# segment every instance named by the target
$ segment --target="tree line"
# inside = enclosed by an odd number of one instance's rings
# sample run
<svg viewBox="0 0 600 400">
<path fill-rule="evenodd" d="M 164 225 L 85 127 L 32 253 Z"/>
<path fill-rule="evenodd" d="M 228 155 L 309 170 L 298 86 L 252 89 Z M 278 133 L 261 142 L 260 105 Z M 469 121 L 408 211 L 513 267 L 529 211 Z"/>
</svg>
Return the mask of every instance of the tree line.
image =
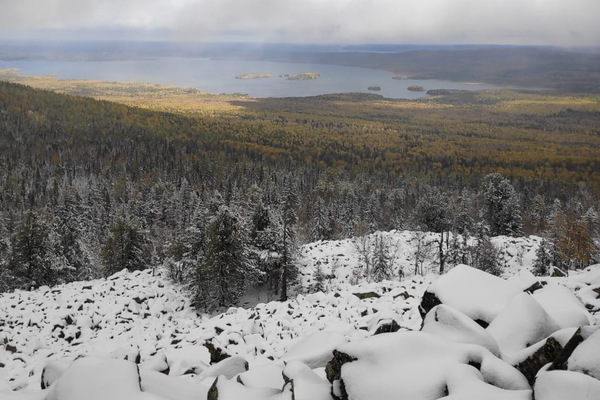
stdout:
<svg viewBox="0 0 600 400">
<path fill-rule="evenodd" d="M 557 189 L 559 184 L 543 180 L 512 180 L 494 172 L 475 182 L 467 182 L 460 176 L 431 176 L 428 172 L 379 170 L 351 171 L 284 157 L 278 162 L 268 161 L 258 149 L 251 151 L 231 142 L 234 135 L 228 122 L 146 111 L 110 103 L 55 94 L 0 82 L 0 290 L 24 289 L 110 275 L 124 268 L 132 270 L 166 265 L 173 279 L 189 285 L 198 307 L 208 309 L 235 304 L 251 285 L 264 285 L 276 298 L 285 299 L 289 285 L 296 279 L 295 251 L 301 243 L 363 235 L 381 230 L 408 229 L 438 233 L 437 252 L 440 272 L 465 257 L 459 252 L 467 247 L 456 238 L 474 236 L 483 244 L 489 236 L 537 234 L 545 237 L 546 267 L 580 268 L 589 264 L 597 257 L 598 199 L 584 183 L 567 192 Z M 483 250 L 469 261 L 483 266 L 491 257 Z"/>
</svg>

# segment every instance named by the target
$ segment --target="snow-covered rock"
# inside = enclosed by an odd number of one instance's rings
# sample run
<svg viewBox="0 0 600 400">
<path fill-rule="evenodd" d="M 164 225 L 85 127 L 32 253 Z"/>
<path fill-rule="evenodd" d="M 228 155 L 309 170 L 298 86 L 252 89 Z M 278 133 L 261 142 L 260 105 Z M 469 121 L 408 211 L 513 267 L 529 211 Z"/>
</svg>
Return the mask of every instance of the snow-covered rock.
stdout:
<svg viewBox="0 0 600 400">
<path fill-rule="evenodd" d="M 482 327 L 470 318 L 461 312 L 447 305 L 438 305 L 431 310 L 427 315 L 424 320 L 422 331 L 450 341 L 466 344 L 477 344 L 482 346 L 489 350 L 494 355 L 499 356 L 500 352 L 496 341 L 493 336 Z"/>
<path fill-rule="evenodd" d="M 587 375 L 570 371 L 554 370 L 552 371 L 543 371 L 538 374 L 534 388 L 534 392 L 535 400 L 595 400 L 600 399 L 600 381 Z"/>
<path fill-rule="evenodd" d="M 502 353 L 512 353 L 520 351 L 549 336 L 554 332 L 561 328 L 537 301 L 530 295 L 526 293 L 520 293 L 512 298 L 510 302 L 494 320 L 488 326 L 487 330 L 496 340 Z"/>
<path fill-rule="evenodd" d="M 357 342 L 345 344 L 337 349 L 337 357 L 343 356 L 346 360 L 339 369 L 339 380 L 342 388 L 341 393 L 347 393 L 349 399 L 358 399 L 367 398 L 372 400 L 396 398 L 423 399 L 437 399 L 445 396 L 450 371 L 465 365 L 478 368 L 485 382 L 506 390 L 529 390 L 530 388 L 524 376 L 512 367 L 496 357 L 482 346 L 449 342 L 424 332 L 399 332 L 374 336 Z M 335 380 L 337 374 L 330 371 L 329 376 Z"/>
<path fill-rule="evenodd" d="M 533 297 L 544 309 L 561 328 L 584 326 L 594 322 L 594 319 L 573 293 L 563 285 L 554 284 L 550 284 L 532 294 Z"/>
<path fill-rule="evenodd" d="M 116 400 L 160 400 L 161 398 L 150 393 L 143 393 L 140 386 L 140 378 L 136 364 L 127 361 L 90 358 L 83 358 L 73 362 L 69 368 L 62 374 L 49 391 L 46 400 L 103 400 L 107 399 Z"/>
<path fill-rule="evenodd" d="M 443 304 L 449 305 L 459 310 L 474 320 L 478 320 L 489 324 L 508 304 L 511 299 L 522 290 L 519 286 L 474 268 L 464 265 L 458 265 L 432 283 L 426 292 L 435 296 Z"/>
</svg>

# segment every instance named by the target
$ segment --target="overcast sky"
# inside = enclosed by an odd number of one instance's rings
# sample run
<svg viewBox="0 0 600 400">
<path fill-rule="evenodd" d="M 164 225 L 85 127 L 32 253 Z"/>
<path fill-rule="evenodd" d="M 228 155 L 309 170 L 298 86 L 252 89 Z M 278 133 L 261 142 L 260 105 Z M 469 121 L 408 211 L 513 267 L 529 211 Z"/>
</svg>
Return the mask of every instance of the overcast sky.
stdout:
<svg viewBox="0 0 600 400">
<path fill-rule="evenodd" d="M 22 37 L 42 31 L 51 37 L 89 37 L 101 32 L 113 32 L 113 36 L 128 32 L 124 38 L 141 39 L 145 38 L 171 40 L 325 43 L 466 44 L 524 44 L 600 46 L 600 0 L 0 0 L 0 39 Z"/>
</svg>

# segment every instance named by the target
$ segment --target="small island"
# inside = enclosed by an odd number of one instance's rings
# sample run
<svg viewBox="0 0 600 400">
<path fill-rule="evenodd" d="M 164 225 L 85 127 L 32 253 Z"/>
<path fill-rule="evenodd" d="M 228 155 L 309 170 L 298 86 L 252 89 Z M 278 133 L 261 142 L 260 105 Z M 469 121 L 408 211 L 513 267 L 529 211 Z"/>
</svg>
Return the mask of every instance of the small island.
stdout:
<svg viewBox="0 0 600 400">
<path fill-rule="evenodd" d="M 421 92 L 425 91 L 425 88 L 423 86 L 417 85 L 410 85 L 412 86 L 408 86 L 407 90 L 415 92 Z"/>
<path fill-rule="evenodd" d="M 241 74 L 234 77 L 237 79 L 257 79 L 270 78 L 271 76 L 270 74 L 264 73 L 244 73 L 246 74 Z"/>
<path fill-rule="evenodd" d="M 300 73 L 296 75 L 285 74 L 281 75 L 279 76 L 287 80 L 314 80 L 319 78 L 320 74 L 319 73 L 311 72 L 303 72 L 305 73 Z"/>
<path fill-rule="evenodd" d="M 373 85 L 375 86 L 370 86 L 369 85 L 368 90 L 373 91 L 381 91 L 381 87 L 379 86 Z"/>
</svg>

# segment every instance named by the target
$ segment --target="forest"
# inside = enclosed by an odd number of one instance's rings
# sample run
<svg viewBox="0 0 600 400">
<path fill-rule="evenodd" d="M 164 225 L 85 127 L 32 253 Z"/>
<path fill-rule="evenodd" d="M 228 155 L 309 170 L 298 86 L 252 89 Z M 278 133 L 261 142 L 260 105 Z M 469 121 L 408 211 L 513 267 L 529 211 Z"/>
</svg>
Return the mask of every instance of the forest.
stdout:
<svg viewBox="0 0 600 400">
<path fill-rule="evenodd" d="M 598 259 L 600 171 L 600 100 L 597 96 L 519 91 L 439 92 L 419 101 L 389 100 L 375 94 L 336 94 L 311 98 L 255 99 L 240 97 L 207 97 L 193 91 L 146 87 L 154 96 L 135 96 L 87 82 L 86 91 L 100 100 L 80 96 L 83 86 L 63 84 L 63 94 L 0 81 L 0 291 L 23 289 L 109 275 L 124 268 L 137 269 L 167 265 L 174 279 L 194 284 L 196 304 L 207 309 L 234 304 L 249 285 L 263 284 L 283 299 L 295 277 L 294 252 L 300 243 L 362 235 L 380 230 L 405 229 L 438 232 L 437 254 L 440 270 L 469 256 L 472 262 L 490 270 L 489 236 L 537 234 L 545 238 L 539 254 L 539 273 L 552 264 L 565 269 L 582 268 Z M 469 248 L 465 237 L 478 237 L 479 248 Z"/>
</svg>

